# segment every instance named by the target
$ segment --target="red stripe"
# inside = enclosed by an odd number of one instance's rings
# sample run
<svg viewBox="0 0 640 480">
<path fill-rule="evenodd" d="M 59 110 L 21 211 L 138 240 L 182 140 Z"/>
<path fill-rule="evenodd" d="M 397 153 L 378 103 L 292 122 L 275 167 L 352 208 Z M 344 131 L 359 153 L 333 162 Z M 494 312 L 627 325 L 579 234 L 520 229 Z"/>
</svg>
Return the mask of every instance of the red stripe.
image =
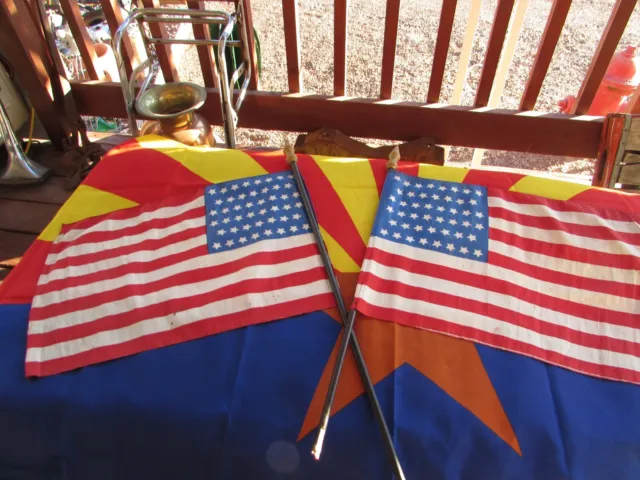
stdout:
<svg viewBox="0 0 640 480">
<path fill-rule="evenodd" d="M 144 295 L 176 286 L 187 286 L 191 284 L 213 279 L 230 274 L 247 267 L 262 265 L 274 265 L 309 257 L 319 254 L 315 243 L 295 248 L 273 252 L 260 252 L 228 263 L 202 268 L 197 267 L 193 270 L 177 273 L 165 278 L 140 284 L 127 284 L 118 288 L 86 296 L 71 299 L 42 307 L 32 307 L 29 320 L 38 321 L 76 311 L 89 309 L 131 297 Z M 132 273 L 127 271 L 124 275 Z"/>
<path fill-rule="evenodd" d="M 335 306 L 335 302 L 331 292 L 272 306 L 249 309 L 238 313 L 204 320 L 168 331 L 145 336 L 120 344 L 98 347 L 85 352 L 53 360 L 42 362 L 26 362 L 26 373 L 27 377 L 38 376 L 46 376 L 146 351 L 192 340 L 242 327 L 290 317 Z"/>
<path fill-rule="evenodd" d="M 612 268 L 617 268 L 627 270 L 635 270 L 640 269 L 640 258 L 629 255 L 621 255 L 599 252 L 583 248 L 531 239 L 526 238 L 491 227 L 489 230 L 489 239 L 499 241 L 503 243 L 517 247 L 523 250 L 548 256 L 578 262 Z"/>
<path fill-rule="evenodd" d="M 78 245 L 107 242 L 125 237 L 142 234 L 153 229 L 164 229 L 172 226 L 184 221 L 205 218 L 205 210 L 203 205 L 192 209 L 175 216 L 168 218 L 157 218 L 138 223 L 129 227 L 113 230 L 96 231 L 88 232 L 73 241 L 68 242 L 54 243 L 51 252 L 53 254 L 59 253 L 67 249 Z"/>
<path fill-rule="evenodd" d="M 378 192 L 379 197 L 381 197 L 384 184 L 388 171 L 386 165 L 388 160 L 378 159 L 369 159 L 368 161 L 374 177 L 376 184 Z"/>
<path fill-rule="evenodd" d="M 582 237 L 621 242 L 636 246 L 640 246 L 640 234 L 636 234 L 623 232 L 619 232 L 605 226 L 598 226 L 584 225 L 562 221 L 556 219 L 552 217 L 542 217 L 517 213 L 502 207 L 489 207 L 489 214 L 490 218 L 498 218 L 517 223 L 524 226 L 533 227 L 546 230 L 557 230 L 580 236 Z"/>
<path fill-rule="evenodd" d="M 106 220 L 123 220 L 135 218 L 143 213 L 153 212 L 165 207 L 173 207 L 183 205 L 203 196 L 204 192 L 203 188 L 191 189 L 188 194 L 178 194 L 159 200 L 152 201 L 143 205 L 128 208 L 115 211 L 108 214 L 102 215 L 81 220 L 71 224 L 63 225 L 61 233 L 66 233 L 72 230 L 86 230 Z"/>
<path fill-rule="evenodd" d="M 90 284 L 95 282 L 108 280 L 120 277 L 127 274 L 139 274 L 151 272 L 167 266 L 176 264 L 189 259 L 201 256 L 207 255 L 208 251 L 206 245 L 199 245 L 187 251 L 169 255 L 149 261 L 139 261 L 122 264 L 110 269 L 102 270 L 83 275 L 57 279 L 42 285 L 37 286 L 36 295 L 40 295 L 66 288 L 81 286 Z"/>
<path fill-rule="evenodd" d="M 286 161 L 286 157 L 282 150 L 271 150 L 273 149 L 265 150 L 248 149 L 242 151 L 252 158 L 263 168 L 269 173 L 276 173 L 290 170 L 289 166 Z"/>
<path fill-rule="evenodd" d="M 408 285 L 395 281 L 384 280 L 369 272 L 368 272 L 366 285 L 383 295 L 392 294 L 408 298 L 488 317 L 527 329 L 535 333 L 565 340 L 574 344 L 599 350 L 607 350 L 636 356 L 640 356 L 640 343 L 612 338 L 602 335 L 597 335 L 568 328 L 527 315 L 496 305 L 466 298 L 461 301 L 461 297 L 431 290 Z M 408 323 L 413 318 L 413 313 L 406 312 Z M 420 327 L 419 323 L 410 326 Z M 427 306 L 424 311 L 429 311 Z"/>
<path fill-rule="evenodd" d="M 578 276 L 545 268 L 535 265 L 522 262 L 513 258 L 492 251 L 490 254 L 490 263 L 503 268 L 519 272 L 523 274 L 537 279 L 556 284 L 566 286 L 622 297 L 634 299 L 640 299 L 640 285 L 624 283 L 608 280 L 600 280 Z"/>
<path fill-rule="evenodd" d="M 47 274 L 54 270 L 65 268 L 72 266 L 79 266 L 104 260 L 120 257 L 134 253 L 145 251 L 152 251 L 200 236 L 206 235 L 204 221 L 202 226 L 192 228 L 182 231 L 157 239 L 150 239 L 131 245 L 127 245 L 102 251 L 66 257 L 56 261 L 52 264 L 46 265 L 43 270 L 43 274 Z"/>
<path fill-rule="evenodd" d="M 526 175 L 510 172 L 499 172 L 488 170 L 482 170 L 472 169 L 467 172 L 462 183 L 467 184 L 498 188 L 506 190 L 510 188 Z"/>
<path fill-rule="evenodd" d="M 640 220 L 640 216 L 610 208 L 598 208 L 572 199 L 563 201 L 544 198 L 539 196 L 508 191 L 496 188 L 487 188 L 488 195 L 502 198 L 508 201 L 525 205 L 542 205 L 559 212 L 584 213 L 592 214 L 606 219 L 616 221 L 638 223 Z"/>
<path fill-rule="evenodd" d="M 327 278 L 323 267 L 316 267 L 309 270 L 271 279 L 255 278 L 246 280 L 197 295 L 190 296 L 183 298 L 171 298 L 159 303 L 148 305 L 123 313 L 105 316 L 93 321 L 58 329 L 43 334 L 29 334 L 28 339 L 28 348 L 43 347 L 71 340 L 83 338 L 101 332 L 127 327 L 149 319 L 161 317 L 169 317 L 173 314 L 194 308 L 198 308 L 214 302 L 249 294 L 264 294 L 271 295 L 284 288 L 303 285 Z M 334 302 L 324 308 L 336 306 Z M 318 293 L 309 291 L 310 295 Z M 241 299 L 237 302 L 247 302 Z"/>
<path fill-rule="evenodd" d="M 416 162 L 400 161 L 398 165 L 397 171 L 405 174 L 410 176 L 417 177 L 419 173 L 419 163 Z"/>
<path fill-rule="evenodd" d="M 611 189 L 597 188 L 592 187 L 577 194 L 570 201 L 590 205 L 597 207 L 611 209 L 628 213 L 633 216 L 637 223 L 639 217 L 636 213 L 640 212 L 640 195 L 615 190 Z"/>
<path fill-rule="evenodd" d="M 509 351 L 522 354 L 578 372 L 587 374 L 601 378 L 624 381 L 634 383 L 640 383 L 640 373 L 631 369 L 613 367 L 590 363 L 533 346 L 529 344 L 511 339 L 497 334 L 493 334 L 472 328 L 462 326 L 426 316 L 415 314 L 408 324 L 406 312 L 370 305 L 362 299 L 358 299 L 358 310 L 365 315 L 378 319 L 390 320 L 403 325 L 413 326 L 461 338 Z"/>
<path fill-rule="evenodd" d="M 505 280 L 501 280 L 456 269 L 388 253 L 378 249 L 373 249 L 372 258 L 376 261 L 388 267 L 395 267 L 413 273 L 432 277 L 513 297 L 544 308 L 590 320 L 595 321 L 630 327 L 637 327 L 640 316 L 599 308 L 565 300 L 541 293 L 542 288 L 536 288 L 537 285 L 517 285 Z M 365 273 L 358 283 L 368 285 Z M 461 297 L 455 297 L 459 302 Z"/>
<path fill-rule="evenodd" d="M 211 183 L 166 154 L 151 148 L 144 148 L 133 142 L 127 148 L 109 151 L 92 171 L 92 175 L 87 177 L 83 184 L 88 185 L 145 205 L 150 202 L 163 201 L 175 195 L 198 191 L 202 194 L 204 186 Z M 208 161 L 217 162 L 216 154 L 205 153 Z"/>
<path fill-rule="evenodd" d="M 349 213 L 331 183 L 311 156 L 300 154 L 298 157 L 300 170 L 303 176 L 319 222 L 345 251 L 357 264 L 361 264 L 365 254 L 366 246 L 354 224 Z"/>
</svg>

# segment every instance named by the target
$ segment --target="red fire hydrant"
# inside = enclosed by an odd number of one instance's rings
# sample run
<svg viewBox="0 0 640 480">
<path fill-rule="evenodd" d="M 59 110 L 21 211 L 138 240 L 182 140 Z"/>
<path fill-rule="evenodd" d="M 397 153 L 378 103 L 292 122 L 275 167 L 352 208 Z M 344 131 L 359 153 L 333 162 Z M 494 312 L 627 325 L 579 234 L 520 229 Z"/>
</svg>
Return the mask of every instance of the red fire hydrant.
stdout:
<svg viewBox="0 0 640 480">
<path fill-rule="evenodd" d="M 616 112 L 623 111 L 629 98 L 640 84 L 640 57 L 635 55 L 636 47 L 628 46 L 623 50 L 616 53 L 612 59 L 587 114 L 592 115 L 603 115 Z M 571 113 L 577 97 L 570 95 L 557 102 L 562 113 Z"/>
</svg>

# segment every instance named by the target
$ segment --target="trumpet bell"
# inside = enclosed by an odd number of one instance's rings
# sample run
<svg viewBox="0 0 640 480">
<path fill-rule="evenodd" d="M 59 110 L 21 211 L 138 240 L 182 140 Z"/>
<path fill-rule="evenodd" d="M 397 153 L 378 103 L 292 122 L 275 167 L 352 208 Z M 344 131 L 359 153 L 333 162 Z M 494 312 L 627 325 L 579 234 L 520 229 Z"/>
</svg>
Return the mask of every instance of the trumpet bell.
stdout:
<svg viewBox="0 0 640 480">
<path fill-rule="evenodd" d="M 203 105 L 206 99 L 206 90 L 198 85 L 186 82 L 178 82 L 155 86 L 144 92 L 136 101 L 136 111 L 140 116 L 152 120 L 145 123 L 141 130 L 141 134 L 155 134 L 167 137 L 188 145 L 215 145 L 211 127 L 204 117 L 194 112 Z"/>
<path fill-rule="evenodd" d="M 42 166 L 36 163 L 27 157 L 14 133 L 6 109 L 0 99 L 0 135 L 4 140 L 7 152 L 7 162 L 6 166 L 0 175 L 0 185 L 23 185 L 36 184 L 42 182 L 50 172 L 49 169 Z"/>
</svg>

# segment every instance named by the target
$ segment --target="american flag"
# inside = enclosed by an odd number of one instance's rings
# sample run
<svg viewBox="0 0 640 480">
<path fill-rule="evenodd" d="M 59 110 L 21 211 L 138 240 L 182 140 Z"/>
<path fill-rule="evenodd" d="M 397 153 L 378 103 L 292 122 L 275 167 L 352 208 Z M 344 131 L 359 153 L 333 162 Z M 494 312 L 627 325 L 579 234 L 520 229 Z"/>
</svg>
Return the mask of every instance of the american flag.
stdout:
<svg viewBox="0 0 640 480">
<path fill-rule="evenodd" d="M 604 378 L 640 383 L 640 310 L 639 267 L 640 225 L 627 214 L 613 210 L 598 209 L 575 202 L 565 202 L 475 185 L 424 179 L 394 172 L 388 174 L 356 292 L 354 307 L 368 316 L 447 334 L 530 356 L 580 372 Z"/>
<path fill-rule="evenodd" d="M 293 178 L 288 173 L 276 173 L 208 186 L 196 196 L 173 198 L 68 225 L 53 244 L 35 293 L 29 319 L 26 371 L 28 376 L 44 376 L 244 326 L 288 317 L 335 306 L 326 274 Z"/>
</svg>

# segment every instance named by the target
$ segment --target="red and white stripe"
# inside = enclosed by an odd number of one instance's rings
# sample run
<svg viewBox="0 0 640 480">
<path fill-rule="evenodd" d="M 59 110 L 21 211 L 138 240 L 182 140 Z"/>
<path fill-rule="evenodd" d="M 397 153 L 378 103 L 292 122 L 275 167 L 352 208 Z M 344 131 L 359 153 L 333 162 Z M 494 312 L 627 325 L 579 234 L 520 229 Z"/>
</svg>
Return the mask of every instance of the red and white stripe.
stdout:
<svg viewBox="0 0 640 480">
<path fill-rule="evenodd" d="M 137 207 L 81 222 L 65 229 L 52 246 L 34 296 L 29 321 L 26 370 L 28 376 L 43 376 L 245 326 L 336 306 L 312 233 L 279 240 L 266 240 L 233 250 L 209 254 L 207 248 L 204 203 L 201 195 L 168 205 Z"/>
<path fill-rule="evenodd" d="M 372 235 L 356 293 L 355 308 L 369 316 L 455 336 L 530 356 L 580 372 L 604 378 L 640 383 L 640 226 L 627 215 L 615 211 L 597 212 L 590 208 L 549 201 L 534 202 L 532 197 L 489 189 L 489 254 L 487 263 L 408 246 Z"/>
</svg>

